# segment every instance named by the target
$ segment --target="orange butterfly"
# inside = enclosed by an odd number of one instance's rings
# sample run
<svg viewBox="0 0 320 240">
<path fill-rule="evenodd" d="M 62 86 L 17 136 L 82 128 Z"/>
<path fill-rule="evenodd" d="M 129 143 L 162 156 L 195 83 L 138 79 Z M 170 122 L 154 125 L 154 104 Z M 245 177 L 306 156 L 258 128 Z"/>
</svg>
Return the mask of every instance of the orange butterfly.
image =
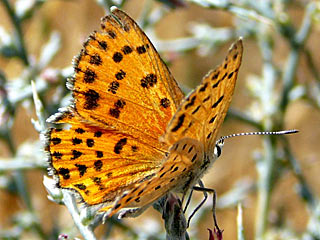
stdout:
<svg viewBox="0 0 320 240">
<path fill-rule="evenodd" d="M 102 19 L 101 30 L 90 35 L 79 55 L 74 61 L 75 77 L 67 82 L 67 87 L 72 91 L 74 100 L 72 105 L 49 118 L 48 121 L 56 124 L 65 123 L 70 125 L 70 129 L 50 129 L 47 133 L 47 150 L 50 154 L 51 168 L 60 188 L 76 190 L 88 205 L 104 204 L 100 210 L 111 216 L 120 210 L 125 211 L 129 209 L 136 216 L 161 197 L 172 191 L 184 194 L 198 182 L 204 173 L 220 154 L 221 149 L 216 146 L 217 135 L 229 107 L 234 90 L 239 68 L 241 63 L 243 47 L 241 39 L 233 44 L 222 64 L 205 76 L 201 84 L 185 98 L 183 94 L 166 66 L 150 41 L 134 20 L 117 8 L 112 8 L 112 14 Z"/>
</svg>

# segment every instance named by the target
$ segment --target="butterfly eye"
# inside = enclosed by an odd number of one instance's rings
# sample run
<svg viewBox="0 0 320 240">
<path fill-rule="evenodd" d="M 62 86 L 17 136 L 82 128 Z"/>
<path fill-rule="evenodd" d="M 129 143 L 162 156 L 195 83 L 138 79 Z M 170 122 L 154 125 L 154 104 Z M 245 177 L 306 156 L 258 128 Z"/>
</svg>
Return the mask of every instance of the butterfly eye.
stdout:
<svg viewBox="0 0 320 240">
<path fill-rule="evenodd" d="M 220 157 L 222 150 L 223 144 L 224 146 L 224 142 L 225 141 L 221 140 L 217 142 L 215 146 L 214 153 L 214 154 L 217 158 Z"/>
</svg>

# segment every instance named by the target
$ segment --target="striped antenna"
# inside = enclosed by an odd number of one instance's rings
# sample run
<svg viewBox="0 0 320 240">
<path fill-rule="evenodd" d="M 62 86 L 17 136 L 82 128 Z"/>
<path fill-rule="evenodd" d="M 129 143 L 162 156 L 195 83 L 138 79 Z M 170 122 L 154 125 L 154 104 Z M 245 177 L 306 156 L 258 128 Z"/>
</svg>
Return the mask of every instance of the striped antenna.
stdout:
<svg viewBox="0 0 320 240">
<path fill-rule="evenodd" d="M 243 136 L 260 135 L 280 135 L 291 134 L 298 133 L 299 131 L 295 129 L 293 129 L 291 130 L 276 131 L 270 132 L 252 132 L 238 133 L 225 136 L 221 137 L 217 142 L 218 143 L 222 142 L 226 139 L 234 137 Z"/>
</svg>

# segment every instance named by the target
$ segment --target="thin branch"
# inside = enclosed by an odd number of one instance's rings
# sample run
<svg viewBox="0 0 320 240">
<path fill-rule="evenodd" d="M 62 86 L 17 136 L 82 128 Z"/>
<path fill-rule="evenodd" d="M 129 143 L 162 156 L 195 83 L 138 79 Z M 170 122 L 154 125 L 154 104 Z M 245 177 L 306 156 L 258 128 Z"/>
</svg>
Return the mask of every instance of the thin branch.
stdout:
<svg viewBox="0 0 320 240">
<path fill-rule="evenodd" d="M 238 208 L 237 224 L 237 239 L 240 240 L 245 240 L 244 230 L 243 221 L 243 215 L 242 204 L 240 203 L 238 203 L 238 207 L 237 210 Z"/>
<path fill-rule="evenodd" d="M 19 56 L 27 67 L 29 64 L 27 49 L 26 49 L 23 36 L 21 25 L 21 22 L 8 0 L 2 0 L 2 1 L 13 24 L 15 29 L 16 41 L 15 43 L 19 54 L 21 56 Z"/>
<path fill-rule="evenodd" d="M 303 49 L 304 44 L 309 35 L 311 31 L 312 25 L 312 16 L 316 9 L 315 3 L 310 3 L 306 9 L 304 18 L 301 26 L 299 30 L 293 37 L 284 35 L 287 39 L 291 46 L 291 50 L 286 64 L 283 76 L 283 85 L 284 83 L 283 90 L 280 105 L 281 110 L 284 111 L 288 105 L 288 101 L 289 93 L 294 85 L 294 79 L 296 74 L 298 62 L 300 57 L 300 50 Z"/>
<path fill-rule="evenodd" d="M 320 74 L 318 70 L 318 68 L 315 63 L 312 56 L 310 49 L 304 48 L 304 52 L 306 57 L 307 63 L 307 65 L 310 71 L 314 77 L 314 78 L 317 82 L 319 86 L 320 89 Z"/>
<path fill-rule="evenodd" d="M 68 210 L 72 217 L 74 222 L 84 239 L 89 240 L 95 240 L 97 239 L 94 234 L 90 226 L 88 225 L 84 225 L 80 216 L 80 215 L 76 202 L 76 198 L 75 200 L 74 194 L 67 190 L 62 190 L 63 194 L 63 201 Z"/>
</svg>

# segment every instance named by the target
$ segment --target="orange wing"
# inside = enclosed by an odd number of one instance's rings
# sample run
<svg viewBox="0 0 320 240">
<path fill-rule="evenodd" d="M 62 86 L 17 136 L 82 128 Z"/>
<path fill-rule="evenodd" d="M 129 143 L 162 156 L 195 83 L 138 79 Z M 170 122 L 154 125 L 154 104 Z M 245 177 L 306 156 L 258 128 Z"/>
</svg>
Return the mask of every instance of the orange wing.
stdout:
<svg viewBox="0 0 320 240">
<path fill-rule="evenodd" d="M 80 193 L 83 200 L 90 205 L 113 201 L 118 194 L 127 188 L 132 184 L 143 180 L 153 175 L 158 170 L 161 165 L 164 153 L 132 136 L 113 130 L 108 130 L 83 123 L 81 118 L 74 113 L 70 112 L 64 112 L 61 116 L 62 119 L 57 119 L 57 114 L 55 117 L 59 123 L 66 122 L 72 125 L 71 129 L 67 130 L 57 129 L 50 129 L 47 134 L 48 138 L 48 144 L 47 149 L 50 153 L 50 161 L 54 175 L 56 176 L 59 187 L 76 190 Z"/>
<path fill-rule="evenodd" d="M 89 205 L 112 201 L 131 185 L 151 177 L 161 166 L 169 146 L 158 141 L 159 137 L 164 133 L 166 126 L 172 117 L 182 99 L 183 95 L 174 79 L 149 40 L 135 22 L 123 12 L 117 9 L 113 9 L 112 14 L 102 19 L 102 32 L 94 32 L 89 38 L 80 54 L 75 61 L 75 77 L 66 84 L 73 93 L 74 101 L 73 105 L 48 119 L 52 123 L 65 123 L 71 125 L 71 129 L 51 129 L 46 133 L 47 138 L 46 149 L 49 153 L 49 161 L 59 186 L 63 188 L 77 190 L 85 202 Z"/>
<path fill-rule="evenodd" d="M 102 19 L 102 33 L 94 32 L 89 38 L 75 62 L 76 75 L 71 86 L 75 100 L 75 110 L 84 119 L 105 128 L 118 129 L 124 132 L 152 142 L 159 147 L 158 137 L 163 134 L 168 123 L 174 114 L 182 99 L 183 95 L 176 82 L 154 48 L 152 44 L 135 22 L 123 12 L 116 8 L 112 10 L 112 15 L 107 16 Z"/>
<path fill-rule="evenodd" d="M 181 104 L 173 118 L 168 125 L 164 136 L 161 139 L 170 145 L 183 138 L 186 137 L 200 140 L 205 146 L 205 152 L 210 156 L 214 148 L 217 134 L 224 120 L 232 98 L 239 69 L 241 64 L 243 48 L 241 39 L 233 44 L 229 50 L 228 54 L 221 65 L 217 66 L 215 70 L 209 72 L 203 79 L 201 84 L 186 97 Z"/>
</svg>

